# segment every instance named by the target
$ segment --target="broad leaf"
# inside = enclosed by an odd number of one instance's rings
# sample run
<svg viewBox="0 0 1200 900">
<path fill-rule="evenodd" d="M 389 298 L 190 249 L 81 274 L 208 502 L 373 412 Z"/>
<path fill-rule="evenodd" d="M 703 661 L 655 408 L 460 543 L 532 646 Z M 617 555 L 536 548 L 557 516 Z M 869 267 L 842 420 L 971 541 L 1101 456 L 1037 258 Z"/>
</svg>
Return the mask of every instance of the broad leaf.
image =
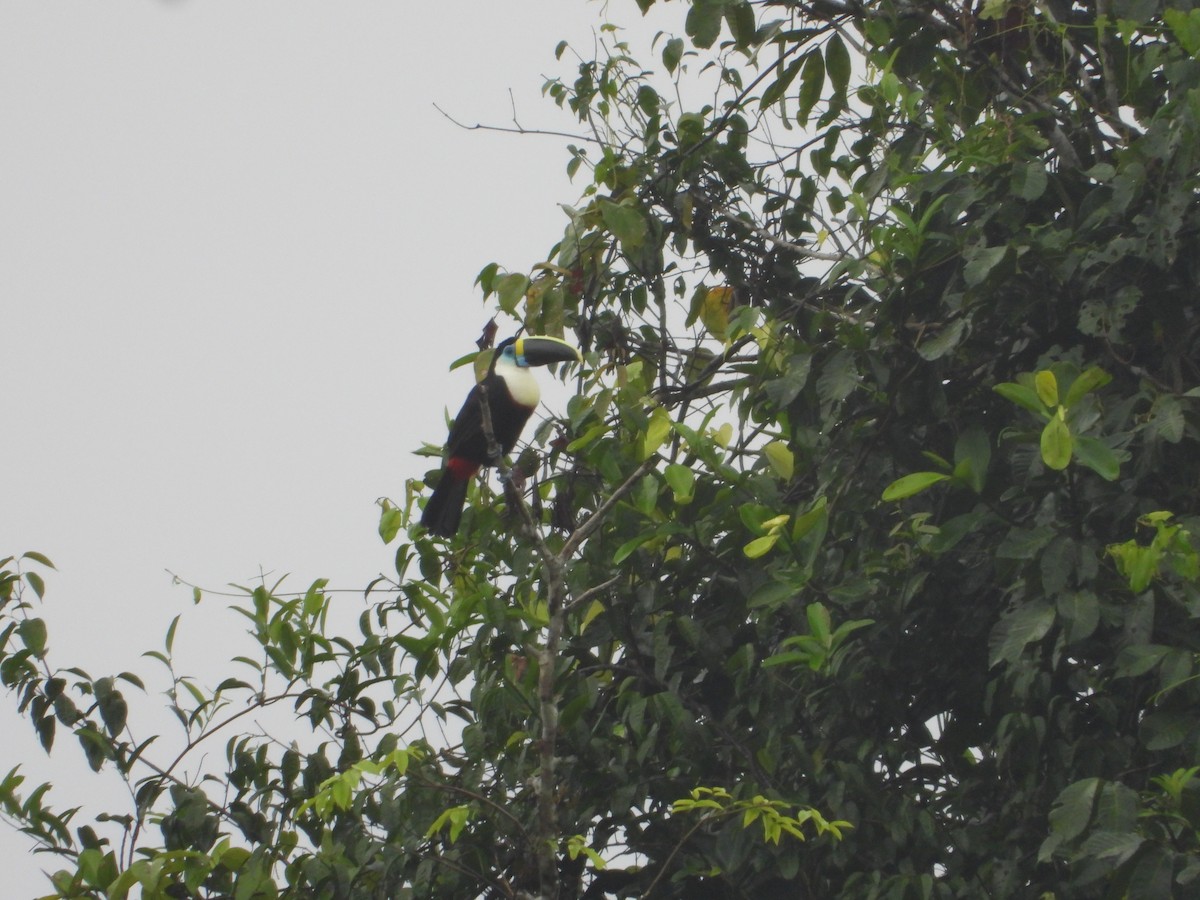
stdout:
<svg viewBox="0 0 1200 900">
<path fill-rule="evenodd" d="M 885 488 L 882 495 L 883 501 L 896 501 L 912 496 L 939 482 L 949 480 L 951 476 L 943 473 L 929 472 L 917 472 L 899 478 Z"/>
<path fill-rule="evenodd" d="M 1043 462 L 1050 468 L 1056 470 L 1063 470 L 1069 465 L 1072 457 L 1073 445 L 1072 435 L 1062 415 L 1054 415 L 1042 430 L 1040 441 L 1040 449 Z"/>
</svg>

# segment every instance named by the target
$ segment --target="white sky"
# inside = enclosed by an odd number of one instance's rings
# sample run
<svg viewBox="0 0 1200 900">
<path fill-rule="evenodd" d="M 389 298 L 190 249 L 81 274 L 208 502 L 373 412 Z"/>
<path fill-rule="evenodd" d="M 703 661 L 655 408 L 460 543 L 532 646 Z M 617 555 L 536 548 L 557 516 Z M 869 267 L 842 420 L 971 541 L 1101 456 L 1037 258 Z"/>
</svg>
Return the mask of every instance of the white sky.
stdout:
<svg viewBox="0 0 1200 900">
<path fill-rule="evenodd" d="M 166 568 L 206 587 L 251 583 L 262 567 L 300 590 L 319 575 L 359 589 L 393 560 L 376 535 L 378 496 L 402 497 L 404 481 L 429 467 L 412 449 L 444 438 L 444 408 L 455 412 L 469 385 L 469 371 L 447 372 L 448 363 L 469 350 L 487 316 L 472 280 L 490 260 L 520 271 L 541 259 L 563 230 L 559 202 L 574 202 L 581 188 L 566 181 L 564 141 L 461 131 L 432 108 L 435 102 L 462 120 L 509 124 L 511 93 L 524 126 L 572 127 L 540 93 L 544 74 L 571 74 L 552 54 L 559 38 L 590 48 L 601 7 L 581 0 L 524 0 L 463 4 L 289 0 L 110 0 L 104 3 L 0 0 L 0 312 L 4 347 L 0 386 L 7 407 L 0 502 L 0 556 L 38 549 L 57 562 L 42 615 L 50 622 L 53 664 L 83 666 L 96 677 L 129 668 L 152 680 L 159 670 L 139 653 L 157 647 L 176 613 L 219 661 L 239 626 L 217 599 L 193 608 L 189 590 L 172 586 Z M 0 775 L 20 761 L 33 782 L 50 777 L 63 787 L 50 798 L 60 809 L 96 791 L 72 736 L 61 731 L 52 769 L 7 697 L 0 712 Z M 48 891 L 39 869 L 57 867 L 0 826 L 4 896 L 27 897 Z M 636 6 L 626 2 L 612 12 L 640 31 Z"/>
</svg>

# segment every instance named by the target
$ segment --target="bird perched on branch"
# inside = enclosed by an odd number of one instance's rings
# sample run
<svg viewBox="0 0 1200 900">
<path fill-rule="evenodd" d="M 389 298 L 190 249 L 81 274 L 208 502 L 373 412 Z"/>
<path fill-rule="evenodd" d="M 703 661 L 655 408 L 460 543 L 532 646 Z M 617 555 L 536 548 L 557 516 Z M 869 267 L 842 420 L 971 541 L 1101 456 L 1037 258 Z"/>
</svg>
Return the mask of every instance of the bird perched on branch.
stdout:
<svg viewBox="0 0 1200 900">
<path fill-rule="evenodd" d="M 580 351 L 564 341 L 550 336 L 526 336 L 507 339 L 497 346 L 487 376 L 472 389 L 451 427 L 446 444 L 446 458 L 441 477 L 422 513 L 421 522 L 430 532 L 445 537 L 453 536 L 458 529 L 470 479 L 483 467 L 495 465 L 501 456 L 511 452 L 540 399 L 540 388 L 529 368 L 559 362 L 582 362 Z M 484 413 L 485 401 L 491 428 L 489 436 Z"/>
</svg>

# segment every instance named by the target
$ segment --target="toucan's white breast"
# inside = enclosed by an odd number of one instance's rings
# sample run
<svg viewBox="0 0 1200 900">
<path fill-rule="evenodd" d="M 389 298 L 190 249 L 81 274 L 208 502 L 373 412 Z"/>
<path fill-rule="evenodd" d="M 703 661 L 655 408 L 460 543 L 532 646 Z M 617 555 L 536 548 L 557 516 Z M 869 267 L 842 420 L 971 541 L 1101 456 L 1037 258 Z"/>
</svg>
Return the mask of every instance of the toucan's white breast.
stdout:
<svg viewBox="0 0 1200 900">
<path fill-rule="evenodd" d="M 513 401 L 520 405 L 530 409 L 536 408 L 540 399 L 540 390 L 537 380 L 529 369 L 502 360 L 497 363 L 495 372 L 503 378 L 508 391 Z"/>
</svg>

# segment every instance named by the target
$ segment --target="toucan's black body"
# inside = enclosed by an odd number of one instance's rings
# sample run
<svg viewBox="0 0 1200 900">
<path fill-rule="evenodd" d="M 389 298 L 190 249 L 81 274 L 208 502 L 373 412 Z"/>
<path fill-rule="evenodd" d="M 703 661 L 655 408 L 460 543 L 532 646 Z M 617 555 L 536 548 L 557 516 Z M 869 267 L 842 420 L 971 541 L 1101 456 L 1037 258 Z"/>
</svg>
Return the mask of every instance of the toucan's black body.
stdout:
<svg viewBox="0 0 1200 900">
<path fill-rule="evenodd" d="M 491 369 L 483 381 L 472 389 L 452 425 L 446 444 L 446 460 L 442 475 L 422 513 L 421 523 L 434 534 L 449 537 L 457 533 L 470 479 L 480 468 L 495 464 L 498 459 L 488 454 L 489 442 L 483 426 L 482 397 L 486 390 L 493 436 L 502 453 L 507 454 L 514 448 L 524 427 L 537 405 L 540 395 L 536 381 L 528 370 L 530 366 L 580 360 L 579 351 L 560 340 L 539 335 L 503 341 L 496 349 Z"/>
</svg>

